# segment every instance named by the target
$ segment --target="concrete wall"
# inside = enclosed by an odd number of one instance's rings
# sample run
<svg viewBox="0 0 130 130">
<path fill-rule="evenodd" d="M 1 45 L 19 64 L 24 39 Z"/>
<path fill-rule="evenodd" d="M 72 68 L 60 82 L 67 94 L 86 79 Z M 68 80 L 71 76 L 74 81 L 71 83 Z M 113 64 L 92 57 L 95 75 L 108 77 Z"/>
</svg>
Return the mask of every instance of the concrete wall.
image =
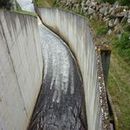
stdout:
<svg viewBox="0 0 130 130">
<path fill-rule="evenodd" d="M 101 56 L 103 68 L 104 76 L 106 86 L 107 84 L 108 75 L 110 62 L 110 57 L 111 51 L 106 51 L 108 50 L 104 51 L 101 51 Z"/>
<path fill-rule="evenodd" d="M 36 18 L 31 16 L 14 13 L 12 11 L 12 13 L 4 11 L 0 11 L 0 130 L 26 130 L 28 124 L 32 113 L 41 84 L 42 78 L 42 70 L 43 64 L 42 60 L 41 49 L 39 39 L 39 33 L 37 24 L 37 20 Z"/>
<path fill-rule="evenodd" d="M 97 68 L 95 46 L 93 43 L 91 33 L 86 20 L 82 17 L 74 14 L 65 12 L 58 9 L 50 9 L 44 8 L 42 9 L 37 9 L 40 11 L 38 11 L 41 17 L 44 24 L 50 28 L 55 32 L 61 36 L 69 45 L 71 49 L 75 55 L 78 61 L 81 71 L 83 77 L 85 94 L 86 106 L 87 115 L 88 125 L 88 130 L 101 130 L 102 128 L 102 116 L 99 98 L 100 98 L 99 87 L 97 81 Z"/>
</svg>

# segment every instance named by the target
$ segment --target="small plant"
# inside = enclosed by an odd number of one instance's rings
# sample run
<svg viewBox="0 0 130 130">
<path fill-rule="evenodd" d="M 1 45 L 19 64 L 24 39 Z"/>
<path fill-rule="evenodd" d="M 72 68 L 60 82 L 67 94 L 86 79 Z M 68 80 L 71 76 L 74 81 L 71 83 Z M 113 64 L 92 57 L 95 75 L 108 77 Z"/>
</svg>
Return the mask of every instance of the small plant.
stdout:
<svg viewBox="0 0 130 130">
<path fill-rule="evenodd" d="M 128 61 L 126 62 L 130 63 L 129 60 L 130 62 L 130 33 L 128 32 L 124 32 L 118 40 L 116 40 L 115 45 L 118 50 L 119 55 L 123 57 L 125 61 Z"/>
<path fill-rule="evenodd" d="M 101 27 L 97 28 L 96 33 L 99 37 L 100 36 L 107 34 L 108 30 L 108 27 L 106 26 L 99 26 Z"/>
<path fill-rule="evenodd" d="M 130 24 L 125 23 L 125 25 L 123 27 L 124 31 L 129 32 L 130 32 Z"/>
<path fill-rule="evenodd" d="M 117 1 L 122 5 L 130 6 L 130 4 L 129 0 L 96 0 L 99 2 L 105 2 L 103 3 L 107 2 L 111 4 L 113 4 Z"/>
<path fill-rule="evenodd" d="M 54 0 L 34 0 L 37 6 L 40 7 L 50 7 L 54 6 L 54 5 L 56 1 Z"/>
<path fill-rule="evenodd" d="M 119 0 L 119 2 L 121 5 L 125 5 L 130 6 L 130 1 L 128 0 Z"/>
<path fill-rule="evenodd" d="M 108 2 L 112 4 L 116 1 L 114 0 L 99 0 L 97 1 L 104 2 Z"/>
</svg>

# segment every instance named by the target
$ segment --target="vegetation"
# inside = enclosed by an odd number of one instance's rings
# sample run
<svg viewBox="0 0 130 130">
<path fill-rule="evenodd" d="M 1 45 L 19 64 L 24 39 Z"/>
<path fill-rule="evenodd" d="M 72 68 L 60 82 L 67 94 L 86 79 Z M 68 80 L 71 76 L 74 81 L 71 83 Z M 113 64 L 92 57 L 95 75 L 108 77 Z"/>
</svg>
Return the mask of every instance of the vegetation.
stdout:
<svg viewBox="0 0 130 130">
<path fill-rule="evenodd" d="M 103 32 L 105 26 L 106 26 L 104 22 L 96 19 L 97 20 L 94 19 L 90 20 L 91 26 L 92 26 L 96 41 L 97 44 L 101 44 L 104 41 L 111 45 L 113 49 L 112 50 L 110 66 L 110 69 L 108 81 L 108 89 L 112 99 L 113 105 L 117 119 L 118 123 L 117 128 L 117 130 L 130 130 L 130 104 L 129 106 L 130 98 L 130 56 L 130 38 L 129 40 L 130 32 L 130 25 L 124 24 L 123 27 L 124 31 L 119 38 L 115 33 L 113 33 L 110 35 L 106 34 L 105 36 L 104 34 L 99 36 L 100 33 L 96 33 L 100 31 Z"/>
<path fill-rule="evenodd" d="M 122 57 L 123 57 L 123 58 L 126 62 L 130 64 L 130 33 L 126 32 L 125 31 L 122 35 L 121 33 L 121 38 L 120 38 L 115 41 L 115 45 L 118 50 L 118 54 Z"/>
<path fill-rule="evenodd" d="M 96 35 L 98 36 L 102 36 L 106 34 L 107 34 L 108 30 L 108 27 L 102 24 L 102 26 L 98 25 L 98 26 L 96 30 Z"/>
<path fill-rule="evenodd" d="M 107 2 L 112 4 L 116 2 L 117 1 L 122 5 L 125 5 L 130 6 L 130 4 L 129 0 L 97 0 L 98 1 L 103 2 Z"/>
<path fill-rule="evenodd" d="M 124 61 L 122 57 L 120 57 L 116 51 L 114 48 L 111 57 L 111 62 L 109 75 L 108 82 L 109 83 L 108 86 L 109 92 L 112 98 L 113 105 L 114 107 L 115 113 L 117 117 L 118 124 L 117 125 L 117 130 L 130 130 L 130 103 L 129 105 L 130 99 L 130 79 L 129 81 L 130 73 L 130 68 L 128 64 Z"/>
<path fill-rule="evenodd" d="M 11 0 L 0 0 L 0 8 L 2 8 L 10 10 L 12 6 Z"/>
<path fill-rule="evenodd" d="M 35 1 L 37 6 L 40 7 L 51 7 L 55 4 L 55 0 L 33 0 Z"/>
<path fill-rule="evenodd" d="M 113 34 L 109 36 L 110 35 L 106 35 L 108 31 L 108 27 L 106 26 L 105 22 L 98 20 L 93 19 L 91 20 L 90 21 L 90 22 L 92 26 L 92 27 L 94 30 L 95 36 L 99 44 L 100 44 L 107 41 L 107 43 L 111 43 L 113 47 L 113 49 L 115 49 L 119 56 L 121 56 L 125 62 L 127 62 L 128 65 L 130 65 L 130 25 L 128 24 L 126 24 L 122 25 L 123 30 L 124 30 L 122 34 L 119 35 L 121 36 L 118 36 L 113 33 Z"/>
</svg>

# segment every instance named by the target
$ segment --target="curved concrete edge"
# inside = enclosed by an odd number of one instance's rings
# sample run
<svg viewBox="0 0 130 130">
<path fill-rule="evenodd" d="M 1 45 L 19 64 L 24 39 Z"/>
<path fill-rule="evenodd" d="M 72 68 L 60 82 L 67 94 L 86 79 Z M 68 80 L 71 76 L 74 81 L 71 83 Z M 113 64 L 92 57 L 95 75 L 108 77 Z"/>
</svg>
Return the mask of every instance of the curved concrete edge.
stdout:
<svg viewBox="0 0 130 130">
<path fill-rule="evenodd" d="M 111 109 L 112 114 L 113 116 L 113 120 L 114 130 L 118 130 L 119 126 L 119 124 L 117 116 L 114 105 L 112 101 L 112 98 L 107 88 L 107 94 L 109 102 Z"/>
<path fill-rule="evenodd" d="M 36 18 L 31 16 L 16 13 L 12 12 L 2 11 L 1 9 L 0 14 L 0 129 L 7 130 L 26 130 L 33 110 L 40 88 L 42 81 L 43 59 L 42 61 L 41 45 L 39 39 L 39 32 Z"/>
<path fill-rule="evenodd" d="M 78 15 L 72 14 L 74 13 L 65 12 L 61 10 L 57 9 L 41 8 L 36 10 L 38 11 L 37 12 L 41 18 L 44 24 L 60 36 L 66 42 L 71 49 L 77 59 L 83 77 L 85 96 L 88 125 L 88 129 L 91 130 L 96 130 L 109 129 L 108 113 L 108 109 L 106 97 L 106 92 L 105 88 L 104 77 L 102 77 L 102 80 L 98 80 L 100 79 L 99 72 L 102 72 L 101 75 L 103 75 L 102 69 L 101 58 L 99 54 L 97 57 L 97 53 L 95 50 L 95 46 L 93 43 L 91 32 L 87 23 L 86 19 Z M 105 101 L 105 106 L 104 104 L 102 108 L 102 103 L 104 103 Z M 99 63 L 98 65 L 98 60 L 100 61 Z M 99 60 L 98 58 L 99 55 Z M 102 85 L 99 84 L 104 84 Z M 99 88 L 101 87 L 102 89 Z"/>
<path fill-rule="evenodd" d="M 100 100 L 99 98 L 100 104 L 100 109 L 102 117 L 102 129 L 105 130 L 109 130 L 110 128 L 109 114 L 108 101 L 107 96 L 107 92 L 105 78 L 105 71 L 103 69 L 102 55 L 102 51 L 100 47 L 98 46 L 96 46 L 97 62 L 97 71 L 98 79 L 97 79 L 99 90 Z M 104 63 L 105 65 L 105 62 Z"/>
</svg>

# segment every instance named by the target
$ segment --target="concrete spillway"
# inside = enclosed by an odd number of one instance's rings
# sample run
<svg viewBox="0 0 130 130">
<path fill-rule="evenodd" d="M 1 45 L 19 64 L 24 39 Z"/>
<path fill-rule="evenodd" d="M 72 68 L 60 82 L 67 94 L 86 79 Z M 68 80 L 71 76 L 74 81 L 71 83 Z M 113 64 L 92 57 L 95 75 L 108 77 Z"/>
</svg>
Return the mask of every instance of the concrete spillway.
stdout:
<svg viewBox="0 0 130 130">
<path fill-rule="evenodd" d="M 93 42 L 91 31 L 88 24 L 86 19 L 83 17 L 79 15 L 73 14 L 75 13 L 66 12 L 62 10 L 58 9 L 40 8 L 41 9 L 37 9 L 37 11 L 42 20 L 44 24 L 56 33 L 66 41 L 71 49 L 75 55 L 79 64 L 83 78 L 85 96 L 86 106 L 88 129 L 91 130 L 109 129 L 109 125 L 105 122 L 108 122 L 108 112 L 106 94 L 105 85 L 103 76 L 101 59 L 100 55 L 100 51 L 96 51 L 96 48 Z"/>
<path fill-rule="evenodd" d="M 41 25 L 40 29 L 40 33 L 42 40 L 42 48 L 44 63 L 44 72 L 43 83 L 41 91 L 34 112 L 29 129 L 32 130 L 40 129 L 49 130 L 78 130 L 82 129 L 83 130 L 87 129 L 85 117 L 84 94 L 82 80 L 74 58 L 69 50 L 65 44 L 61 39 L 51 32 L 48 29 Z"/>
<path fill-rule="evenodd" d="M 40 37 L 41 39 L 42 50 L 44 65 L 44 71 L 43 82 L 40 94 L 38 99 L 36 105 L 29 128 L 31 130 L 39 129 L 50 130 L 78 130 L 82 129 L 83 130 L 87 129 L 86 115 L 85 110 L 85 106 L 84 93 L 82 80 L 79 69 L 78 69 L 76 61 L 71 52 L 64 42 L 62 40 L 43 25 L 39 22 Z M 31 2 L 29 6 L 29 2 L 31 1 L 19 1 L 22 8 L 25 9 L 34 11 L 33 8 L 33 4 L 32 6 Z"/>
<path fill-rule="evenodd" d="M 87 123 L 88 125 L 88 130 L 107 130 L 109 127 L 107 122 L 108 116 L 106 94 L 102 70 L 100 52 L 95 52 L 95 46 L 93 43 L 91 32 L 86 21 L 83 17 L 70 13 L 65 12 L 58 9 L 48 9 L 44 8 L 37 11 L 42 21 L 48 28 L 46 28 L 39 19 L 38 22 L 39 26 L 37 26 L 36 18 L 26 15 L 14 13 L 10 13 L 2 11 L 0 14 L 0 38 L 2 42 L 0 42 L 1 46 L 0 57 L 0 119 L 0 129 L 9 130 L 26 130 L 28 125 L 31 130 L 41 129 L 52 130 L 82 130 L 87 129 Z M 21 7 L 25 10 L 35 12 L 31 0 L 18 0 Z M 43 74 L 43 81 L 42 78 L 42 68 L 44 68 Z M 40 93 L 37 102 L 36 101 L 39 91 Z M 42 84 L 41 91 L 40 88 L 41 83 Z M 29 124 L 30 118 L 31 119 L 30 126 Z M 47 29 L 50 28 L 53 32 Z M 55 35 L 54 32 L 60 36 Z M 74 58 L 73 54 L 75 55 L 76 59 Z M 85 111 L 85 105 L 86 107 L 86 114 Z M 66 45 L 67 43 L 70 48 Z M 34 108 L 34 113 L 32 113 Z M 60 37 L 62 37 L 63 41 Z"/>
</svg>

